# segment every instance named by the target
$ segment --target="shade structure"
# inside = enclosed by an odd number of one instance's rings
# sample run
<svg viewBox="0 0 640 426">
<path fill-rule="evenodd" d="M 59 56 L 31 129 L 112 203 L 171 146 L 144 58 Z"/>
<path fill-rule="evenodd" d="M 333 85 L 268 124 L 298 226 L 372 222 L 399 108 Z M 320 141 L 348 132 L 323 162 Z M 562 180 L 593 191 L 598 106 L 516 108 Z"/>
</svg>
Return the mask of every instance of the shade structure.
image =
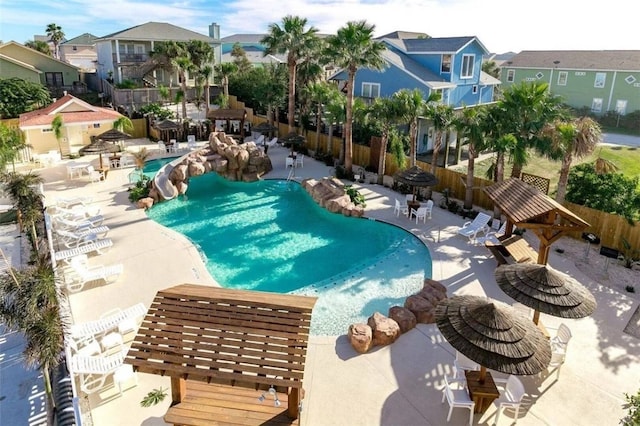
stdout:
<svg viewBox="0 0 640 426">
<path fill-rule="evenodd" d="M 95 141 L 84 147 L 82 149 L 83 154 L 99 154 L 99 167 L 103 169 L 102 153 L 109 153 L 113 151 L 117 148 L 117 152 L 120 148 L 113 144 L 101 139 L 96 139 Z"/>
<path fill-rule="evenodd" d="M 551 359 L 550 343 L 535 324 L 528 319 L 520 315 L 511 307 L 501 302 L 477 296 L 462 295 L 443 300 L 437 306 L 435 316 L 437 325 L 441 333 L 455 349 L 483 367 L 509 374 L 522 375 L 536 374 L 547 367 Z"/>
<path fill-rule="evenodd" d="M 252 130 L 253 131 L 261 133 L 265 133 L 277 130 L 277 127 L 276 127 L 272 125 L 267 122 L 263 122 L 253 127 Z"/>
<path fill-rule="evenodd" d="M 153 126 L 159 130 L 177 130 L 179 125 L 175 122 L 167 119 L 161 121 L 154 124 L 155 125 Z"/>
<path fill-rule="evenodd" d="M 130 139 L 131 135 L 118 130 L 113 128 L 100 134 L 95 139 L 100 139 L 104 141 L 117 141 Z"/>
<path fill-rule="evenodd" d="M 295 132 L 291 132 L 279 139 L 279 141 L 283 143 L 284 145 L 289 144 L 291 145 L 291 150 L 293 154 L 294 146 L 296 145 L 300 145 L 305 143 L 306 142 L 306 138 L 304 136 L 296 134 Z"/>
<path fill-rule="evenodd" d="M 422 187 L 433 186 L 437 184 L 438 180 L 436 176 L 423 170 L 417 166 L 414 166 L 408 169 L 399 171 L 394 174 L 394 180 L 401 183 L 411 186 L 413 188 L 414 200 L 415 200 L 416 187 Z"/>
<path fill-rule="evenodd" d="M 580 318 L 588 316 L 595 310 L 597 303 L 591 292 L 576 280 L 546 265 L 526 263 L 502 265 L 495 270 L 495 276 L 498 286 L 508 295 L 515 300 L 537 311 L 563 318 Z"/>
</svg>

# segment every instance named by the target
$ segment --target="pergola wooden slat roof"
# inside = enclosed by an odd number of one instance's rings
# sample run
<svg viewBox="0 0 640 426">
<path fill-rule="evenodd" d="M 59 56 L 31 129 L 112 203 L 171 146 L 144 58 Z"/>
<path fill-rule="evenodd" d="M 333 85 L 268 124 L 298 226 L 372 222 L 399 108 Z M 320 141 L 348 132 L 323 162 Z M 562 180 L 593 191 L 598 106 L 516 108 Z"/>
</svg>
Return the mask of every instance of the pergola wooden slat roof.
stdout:
<svg viewBox="0 0 640 426">
<path fill-rule="evenodd" d="M 170 376 L 174 378 L 251 387 L 259 385 L 301 388 L 312 312 L 316 298 L 308 297 L 236 290 L 187 284 L 182 284 L 158 292 L 124 361 L 132 365 L 137 371 Z"/>
<path fill-rule="evenodd" d="M 245 109 L 212 109 L 207 113 L 207 118 L 211 120 L 239 120 L 244 121 L 247 114 Z"/>
<path fill-rule="evenodd" d="M 581 231 L 587 228 L 589 224 L 569 210 L 557 202 L 533 187 L 516 178 L 511 178 L 483 189 L 488 196 L 507 218 L 509 225 L 515 225 L 521 228 L 531 229 L 540 238 L 540 243 L 538 263 L 546 264 L 550 244 L 569 232 Z M 506 226 L 509 231 L 511 226 Z"/>
</svg>

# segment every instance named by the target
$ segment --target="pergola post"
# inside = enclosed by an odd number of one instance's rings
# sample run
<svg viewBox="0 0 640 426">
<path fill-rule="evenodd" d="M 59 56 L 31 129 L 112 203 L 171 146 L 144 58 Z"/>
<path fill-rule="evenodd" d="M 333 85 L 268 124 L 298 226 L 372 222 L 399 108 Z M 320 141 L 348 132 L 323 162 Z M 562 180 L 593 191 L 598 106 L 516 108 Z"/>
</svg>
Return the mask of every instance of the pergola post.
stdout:
<svg viewBox="0 0 640 426">
<path fill-rule="evenodd" d="M 293 419 L 297 419 L 299 414 L 300 394 L 300 388 L 290 388 L 288 394 L 288 408 L 287 413 L 288 417 Z"/>
<path fill-rule="evenodd" d="M 186 395 L 186 380 L 182 378 L 171 377 L 171 391 L 172 401 L 171 406 L 175 405 L 183 401 L 183 400 Z"/>
</svg>

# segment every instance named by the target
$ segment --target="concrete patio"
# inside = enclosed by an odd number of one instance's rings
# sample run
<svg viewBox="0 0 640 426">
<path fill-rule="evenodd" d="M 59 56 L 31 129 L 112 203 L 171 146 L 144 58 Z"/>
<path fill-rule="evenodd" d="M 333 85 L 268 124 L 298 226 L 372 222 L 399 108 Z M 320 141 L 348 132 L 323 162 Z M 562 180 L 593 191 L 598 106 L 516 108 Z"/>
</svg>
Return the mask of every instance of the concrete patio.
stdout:
<svg viewBox="0 0 640 426">
<path fill-rule="evenodd" d="M 301 420 L 304 425 L 445 425 L 449 405 L 442 403 L 443 375 L 451 375 L 455 351 L 443 338 L 435 325 L 420 325 L 387 347 L 378 347 L 364 355 L 357 354 L 344 336 L 330 337 L 311 337 L 305 373 L 305 396 Z M 592 316 L 578 320 L 564 320 L 543 314 L 541 318 L 552 334 L 562 321 L 569 326 L 573 334 L 566 361 L 558 377 L 557 371 L 521 378 L 528 392 L 518 419 L 520 425 L 593 425 L 616 424 L 625 413 L 622 407 L 625 392 L 634 394 L 640 386 L 640 339 L 622 332 L 639 304 L 635 300 L 599 284 L 596 277 L 584 275 L 575 262 L 551 250 L 549 263 L 553 267 L 574 277 L 592 291 L 599 305 Z M 196 248 L 184 237 L 148 219 L 144 211 L 135 208 L 128 200 L 128 174 L 133 169 L 113 169 L 105 181 L 93 183 L 84 178 L 68 180 L 64 164 L 36 171 L 45 178 L 46 205 L 53 205 L 58 197 L 92 196 L 104 216 L 114 247 L 102 256 L 89 258 L 92 264 L 124 263 L 124 273 L 117 282 L 107 285 L 90 285 L 69 297 L 74 323 L 92 320 L 113 307 L 126 307 L 142 301 L 148 307 L 157 290 L 183 283 L 217 285 L 208 273 Z M 393 214 L 393 199 L 402 195 L 380 185 L 355 184 L 367 199 L 365 216 L 401 226 L 418 236 L 430 250 L 433 261 L 433 279 L 441 281 L 448 288 L 448 294 L 469 294 L 486 296 L 508 303 L 514 302 L 497 287 L 493 274 L 496 264 L 486 247 L 473 245 L 454 232 L 465 222 L 462 218 L 437 207 L 439 195 L 435 195 L 433 218 L 419 224 Z M 91 415 L 84 424 L 105 425 L 165 425 L 162 419 L 171 399 L 150 408 L 140 408 L 140 402 L 148 392 L 156 388 L 169 388 L 169 378 L 139 374 L 139 384 L 127 386 L 122 397 L 111 383 L 101 391 L 88 396 L 83 405 L 91 408 Z M 332 175 L 333 169 L 306 157 L 304 167 L 296 169 L 295 180 Z M 275 169 L 264 178 L 285 180 L 289 172 L 285 167 L 286 148 L 275 147 L 268 150 Z M 474 424 L 494 424 L 496 409 L 493 405 L 486 413 L 475 415 Z M 465 424 L 468 418 L 467 410 L 454 409 L 450 424 Z M 514 423 L 513 412 L 508 410 L 499 418 L 502 425 Z M 145 145 L 145 141 L 129 141 L 130 150 Z M 536 247 L 535 235 L 525 237 Z M 154 150 L 155 144 L 147 143 L 147 147 Z"/>
</svg>

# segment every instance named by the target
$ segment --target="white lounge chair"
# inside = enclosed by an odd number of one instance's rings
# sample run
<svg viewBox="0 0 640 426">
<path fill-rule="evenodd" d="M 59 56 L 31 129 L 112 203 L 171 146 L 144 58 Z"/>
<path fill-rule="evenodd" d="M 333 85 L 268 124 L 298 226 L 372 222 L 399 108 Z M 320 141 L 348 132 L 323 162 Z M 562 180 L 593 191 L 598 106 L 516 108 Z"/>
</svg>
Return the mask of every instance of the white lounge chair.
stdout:
<svg viewBox="0 0 640 426">
<path fill-rule="evenodd" d="M 70 268 L 65 274 L 65 280 L 67 289 L 71 292 L 76 292 L 81 290 L 89 282 L 102 280 L 107 283 L 115 282 L 123 271 L 123 264 L 115 264 L 106 266 L 102 265 L 88 266 L 86 255 L 81 255 L 71 259 L 70 264 Z"/>
<path fill-rule="evenodd" d="M 287 156 L 285 160 L 285 167 L 293 167 L 294 165 L 294 158 Z"/>
<path fill-rule="evenodd" d="M 443 392 L 442 403 L 446 399 L 449 405 L 449 410 L 447 418 L 448 423 L 450 420 L 453 408 L 459 407 L 460 408 L 465 408 L 470 410 L 469 419 L 469 425 L 471 425 L 473 420 L 473 413 L 475 405 L 474 401 L 470 397 L 467 389 L 466 388 L 466 379 L 451 379 L 444 375 L 445 386 Z"/>
<path fill-rule="evenodd" d="M 76 232 L 58 229 L 55 231 L 59 238 L 56 240 L 67 248 L 67 249 L 74 248 L 94 242 L 101 239 L 97 233 L 90 231 L 82 231 Z M 94 228 L 105 233 L 108 232 L 108 227 L 106 227 L 106 232 L 99 228 Z"/>
<path fill-rule="evenodd" d="M 277 145 L 278 139 L 278 137 L 273 137 L 270 141 L 266 143 L 267 146 L 271 148 Z"/>
<path fill-rule="evenodd" d="M 136 330 L 147 311 L 146 307 L 143 303 L 139 303 L 124 309 L 117 308 L 103 313 L 98 320 L 90 321 L 71 325 L 70 330 L 71 336 L 77 339 L 81 339 L 90 336 L 95 336 L 103 334 L 116 329 L 122 334 Z M 134 330 L 132 330 L 131 324 L 134 324 Z"/>
<path fill-rule="evenodd" d="M 51 215 L 61 215 L 67 217 L 83 218 L 87 218 L 100 215 L 101 211 L 98 206 L 90 205 L 75 205 L 70 208 L 66 208 L 58 206 L 55 209 L 54 213 Z"/>
<path fill-rule="evenodd" d="M 89 207 L 93 200 L 93 197 L 72 197 L 68 198 L 56 198 L 56 206 L 62 208 L 67 209 L 71 209 L 77 205 L 81 205 L 85 207 Z"/>
<path fill-rule="evenodd" d="M 495 420 L 495 424 L 499 424 L 498 422 L 501 412 L 505 408 L 511 408 L 515 410 L 513 424 L 517 423 L 519 410 L 522 400 L 525 395 L 525 389 L 521 381 L 516 376 L 511 375 L 506 379 L 494 379 L 494 382 L 498 385 L 502 387 L 499 398 L 494 401 L 497 406 L 497 412 Z"/>
<path fill-rule="evenodd" d="M 505 221 L 501 224 L 497 230 L 496 230 L 493 225 L 497 220 L 499 224 L 499 220 L 495 219 L 492 223 L 491 230 L 488 231 L 485 236 L 476 238 L 475 243 L 478 244 L 484 244 L 488 242 L 495 244 L 500 244 L 499 237 L 505 235 L 506 229 L 507 221 Z"/>
<path fill-rule="evenodd" d="M 84 233 L 93 232 L 97 234 L 101 237 L 105 237 L 109 230 L 108 226 L 104 225 L 96 226 L 91 222 L 83 219 L 81 220 L 73 220 L 67 219 L 63 217 L 57 217 L 53 222 L 55 229 L 56 229 L 79 233 L 84 232 Z"/>
<path fill-rule="evenodd" d="M 125 356 L 124 352 L 121 351 L 114 354 L 108 355 L 100 355 L 88 356 L 76 354 L 70 356 L 69 370 L 72 374 L 76 374 L 80 376 L 80 389 L 84 392 L 88 394 L 98 391 L 103 388 L 109 375 L 115 373 L 123 364 Z"/>
<path fill-rule="evenodd" d="M 73 248 L 65 250 L 57 251 L 54 256 L 56 261 L 62 261 L 68 264 L 72 258 L 82 254 L 86 254 L 94 252 L 94 251 L 99 254 L 103 254 L 105 252 L 111 247 L 113 246 L 113 242 L 110 238 L 107 238 L 89 242 L 86 244 Z"/>
<path fill-rule="evenodd" d="M 473 221 L 468 221 L 456 232 L 460 235 L 462 235 L 468 238 L 470 242 L 474 242 L 480 232 L 486 235 L 488 228 L 488 224 L 491 219 L 491 216 L 480 211 Z"/>
</svg>

